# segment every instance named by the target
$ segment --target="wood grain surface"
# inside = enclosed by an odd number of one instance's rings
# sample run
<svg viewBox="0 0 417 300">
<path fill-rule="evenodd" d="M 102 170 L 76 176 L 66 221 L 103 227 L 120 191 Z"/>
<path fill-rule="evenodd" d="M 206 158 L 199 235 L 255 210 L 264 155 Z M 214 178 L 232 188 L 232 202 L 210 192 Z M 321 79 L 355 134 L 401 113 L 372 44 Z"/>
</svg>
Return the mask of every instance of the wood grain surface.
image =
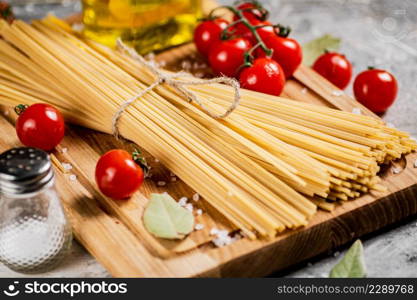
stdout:
<svg viewBox="0 0 417 300">
<path fill-rule="evenodd" d="M 285 268 L 335 248 L 359 237 L 417 213 L 417 168 L 412 168 L 417 156 L 414 152 L 397 163 L 404 169 L 398 174 L 393 174 L 389 168 L 385 168 L 381 175 L 388 192 L 367 194 L 356 200 L 341 203 L 331 212 L 319 211 L 306 227 L 284 233 L 271 240 L 250 241 L 242 239 L 226 247 L 215 248 L 211 242 L 210 229 L 216 227 L 234 231 L 231 226 L 202 200 L 193 204 L 204 211 L 203 216 L 198 216 L 196 223 L 205 224 L 204 230 L 195 232 L 182 242 L 169 242 L 154 238 L 142 226 L 142 213 L 151 192 L 167 192 L 177 199 L 184 196 L 191 198 L 194 192 L 145 152 L 154 174 L 146 180 L 140 191 L 127 201 L 114 201 L 105 197 L 98 192 L 94 180 L 94 170 L 97 159 L 107 150 L 121 148 L 131 151 L 138 146 L 125 141 L 119 141 L 108 135 L 77 127 L 69 126 L 65 139 L 54 153 L 57 161 L 71 164 L 74 168 L 67 173 L 61 168 L 57 167 L 57 186 L 72 223 L 75 237 L 114 277 L 245 277 L 262 276 Z M 364 114 L 372 114 L 351 98 L 343 94 L 335 87 L 310 69 L 302 65 L 285 87 L 284 96 L 301 101 L 332 107 L 347 111 L 360 107 Z M 189 44 L 165 52 L 155 57 L 158 61 L 163 62 L 169 70 L 178 70 L 190 63 L 197 68 L 189 70 L 199 76 L 210 77 L 210 72 L 196 53 L 193 45 Z M 8 108 L 8 122 L 0 116 L 0 127 L 2 134 L 0 141 L 0 151 L 18 145 L 12 125 L 15 116 Z M 70 180 L 70 174 L 78 176 L 76 181 Z"/>
<path fill-rule="evenodd" d="M 152 167 L 153 173 L 152 178 L 146 180 L 142 190 L 128 201 L 116 202 L 103 196 L 97 191 L 94 179 L 95 164 L 100 155 L 111 149 L 122 148 L 131 151 L 137 146 L 127 142 L 118 141 L 111 136 L 78 127 L 70 127 L 63 142 L 54 154 L 58 161 L 72 164 L 73 168 L 70 172 L 78 177 L 76 181 L 71 181 L 68 174 L 57 168 L 58 187 L 64 203 L 71 217 L 75 236 L 86 248 L 113 276 L 170 277 L 211 276 L 217 277 L 244 276 L 261 276 L 287 267 L 327 251 L 363 235 L 400 220 L 417 212 L 417 169 L 412 167 L 417 154 L 408 155 L 402 162 L 404 169 L 400 174 L 394 174 L 388 169 L 381 175 L 384 179 L 383 184 L 388 187 L 389 192 L 368 194 L 356 200 L 342 203 L 331 212 L 319 211 L 307 227 L 294 231 L 289 231 L 269 241 L 250 241 L 244 238 L 224 248 L 215 248 L 210 242 L 209 230 L 214 227 L 234 230 L 227 222 L 201 201 L 194 204 L 206 212 L 195 221 L 205 225 L 205 230 L 195 232 L 182 242 L 169 242 L 153 238 L 144 228 L 141 219 L 149 194 L 153 192 L 167 192 L 177 199 L 183 196 L 191 198 L 194 192 L 173 175 L 149 155 L 145 154 Z M 302 66 L 295 75 L 298 80 L 290 80 L 285 88 L 284 95 L 301 101 L 336 107 L 348 111 L 361 106 L 347 95 L 334 96 L 336 88 L 308 68 Z M 200 61 L 193 45 L 186 45 L 157 56 L 157 60 L 163 61 L 169 69 L 175 70 L 184 65 L 184 61 Z M 19 144 L 14 134 L 5 134 L 1 144 L 1 150 Z M 3 132 L 14 132 L 10 124 L 1 119 L 0 126 Z M 9 120 L 13 123 L 13 112 L 9 110 Z M 158 182 L 165 182 L 166 186 L 158 186 Z M 210 75 L 206 69 L 205 74 Z M 368 112 L 362 107 L 364 113 Z"/>
</svg>

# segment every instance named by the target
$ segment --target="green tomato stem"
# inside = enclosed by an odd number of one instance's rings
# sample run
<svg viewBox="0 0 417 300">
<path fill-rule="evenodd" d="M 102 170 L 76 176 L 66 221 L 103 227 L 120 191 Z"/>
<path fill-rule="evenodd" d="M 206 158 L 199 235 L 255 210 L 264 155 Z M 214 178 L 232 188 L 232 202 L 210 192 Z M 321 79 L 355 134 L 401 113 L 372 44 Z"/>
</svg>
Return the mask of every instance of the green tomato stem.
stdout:
<svg viewBox="0 0 417 300">
<path fill-rule="evenodd" d="M 288 37 L 292 30 L 290 27 L 279 24 L 275 25 L 274 24 L 274 28 L 278 28 L 279 29 L 279 33 L 277 34 L 281 37 L 285 37 L 284 38 Z"/>
<path fill-rule="evenodd" d="M 228 34 L 228 30 L 233 26 L 232 24 L 236 25 L 236 22 L 244 24 L 251 32 L 256 39 L 267 56 L 269 56 L 272 54 L 272 50 L 267 47 L 260 36 L 259 35 L 256 29 L 256 26 L 251 25 L 250 23 L 240 10 L 239 10 L 232 6 L 221 6 L 217 8 L 214 10 L 222 8 L 227 9 L 233 13 L 237 16 L 238 16 L 238 20 L 232 23 L 222 32 L 222 36 L 226 36 Z"/>
<path fill-rule="evenodd" d="M 18 115 L 22 114 L 29 106 L 24 104 L 21 104 L 17 105 L 14 109 L 15 113 Z"/>
<path fill-rule="evenodd" d="M 242 20 L 240 19 L 238 20 L 237 20 L 228 25 L 221 33 L 221 37 L 219 37 L 223 40 L 226 40 L 232 37 L 235 32 L 234 31 L 232 32 L 228 30 L 237 24 L 242 23 Z"/>
<path fill-rule="evenodd" d="M 247 67 L 251 67 L 253 64 L 253 62 L 254 58 L 253 53 L 257 48 L 261 46 L 261 43 L 258 43 L 249 50 L 250 51 L 245 52 L 244 57 L 244 63 L 239 67 L 238 72 L 243 68 Z"/>
<path fill-rule="evenodd" d="M 141 151 L 139 149 L 135 149 L 132 154 L 132 158 L 134 162 L 140 166 L 144 173 L 145 178 L 149 176 L 151 167 L 148 164 L 146 159 L 143 155 Z"/>
</svg>

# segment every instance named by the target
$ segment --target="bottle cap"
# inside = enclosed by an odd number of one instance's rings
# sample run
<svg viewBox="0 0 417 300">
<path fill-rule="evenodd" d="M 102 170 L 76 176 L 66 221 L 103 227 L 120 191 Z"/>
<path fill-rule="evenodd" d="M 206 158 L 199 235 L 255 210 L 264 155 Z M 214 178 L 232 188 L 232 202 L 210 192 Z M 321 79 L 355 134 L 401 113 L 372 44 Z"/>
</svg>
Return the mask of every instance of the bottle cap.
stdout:
<svg viewBox="0 0 417 300">
<path fill-rule="evenodd" d="M 0 193 L 9 196 L 29 194 L 37 192 L 53 182 L 54 174 L 51 162 L 47 153 L 39 149 L 23 147 L 21 148 L 14 148 L 5 152 L 0 155 Z"/>
</svg>

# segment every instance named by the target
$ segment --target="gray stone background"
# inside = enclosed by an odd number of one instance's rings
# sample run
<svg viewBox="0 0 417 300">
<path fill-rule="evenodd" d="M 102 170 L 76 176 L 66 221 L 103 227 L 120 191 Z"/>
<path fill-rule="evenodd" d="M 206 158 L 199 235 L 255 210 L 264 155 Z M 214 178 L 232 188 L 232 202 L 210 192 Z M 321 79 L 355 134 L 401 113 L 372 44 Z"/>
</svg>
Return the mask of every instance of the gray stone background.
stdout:
<svg viewBox="0 0 417 300">
<path fill-rule="evenodd" d="M 260 0 L 270 9 L 272 22 L 290 25 L 293 29 L 292 36 L 303 43 L 327 33 L 342 38 L 342 51 L 353 62 L 356 74 L 370 66 L 375 66 L 389 70 L 397 77 L 400 87 L 399 97 L 394 105 L 384 117 L 385 120 L 417 137 L 417 67 L 417 1 L 410 0 Z M 417 277 L 417 218 L 413 217 L 406 221 L 363 238 L 365 253 L 365 259 L 369 277 Z M 50 277 L 105 277 L 109 276 L 106 270 L 98 263 L 78 244 L 75 242 L 71 254 L 65 262 L 54 271 L 40 275 Z M 66 16 L 81 9 L 80 1 L 68 0 L 34 0 L 30 1 L 20 0 L 11 0 L 16 16 L 27 20 L 44 16 L 47 12 L 53 12 L 58 16 Z M 330 270 L 347 249 L 342 248 L 272 276 L 307 277 L 327 277 Z M 24 276 L 13 272 L 0 265 L 0 277 L 17 277 Z M 232 4 L 231 0 L 220 0 L 225 4 Z M 353 87 L 349 86 L 346 90 L 351 95 Z M 44 4 L 26 4 L 29 2 L 40 2 Z"/>
</svg>

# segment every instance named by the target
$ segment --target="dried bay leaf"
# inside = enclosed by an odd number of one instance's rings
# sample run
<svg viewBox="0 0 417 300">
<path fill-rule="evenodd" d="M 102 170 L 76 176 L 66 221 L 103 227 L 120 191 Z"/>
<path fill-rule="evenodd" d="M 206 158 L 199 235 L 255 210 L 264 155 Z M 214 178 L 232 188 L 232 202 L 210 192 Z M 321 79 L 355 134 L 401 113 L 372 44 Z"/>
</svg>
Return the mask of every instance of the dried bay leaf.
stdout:
<svg viewBox="0 0 417 300">
<path fill-rule="evenodd" d="M 361 241 L 357 240 L 346 253 L 340 262 L 334 266 L 330 273 L 329 278 L 362 278 L 366 277 L 366 268 L 364 263 L 363 248 Z"/>
<path fill-rule="evenodd" d="M 178 204 L 171 196 L 166 193 L 162 194 L 152 194 L 144 213 L 143 219 L 145 227 L 150 233 L 159 238 L 172 239 L 182 239 L 194 229 L 194 217 L 192 213 Z"/>
<path fill-rule="evenodd" d="M 326 50 L 333 51 L 337 51 L 340 49 L 341 39 L 340 39 L 328 34 L 326 34 L 303 45 L 303 64 L 307 66 L 311 66 L 319 56 L 323 54 Z"/>
</svg>

